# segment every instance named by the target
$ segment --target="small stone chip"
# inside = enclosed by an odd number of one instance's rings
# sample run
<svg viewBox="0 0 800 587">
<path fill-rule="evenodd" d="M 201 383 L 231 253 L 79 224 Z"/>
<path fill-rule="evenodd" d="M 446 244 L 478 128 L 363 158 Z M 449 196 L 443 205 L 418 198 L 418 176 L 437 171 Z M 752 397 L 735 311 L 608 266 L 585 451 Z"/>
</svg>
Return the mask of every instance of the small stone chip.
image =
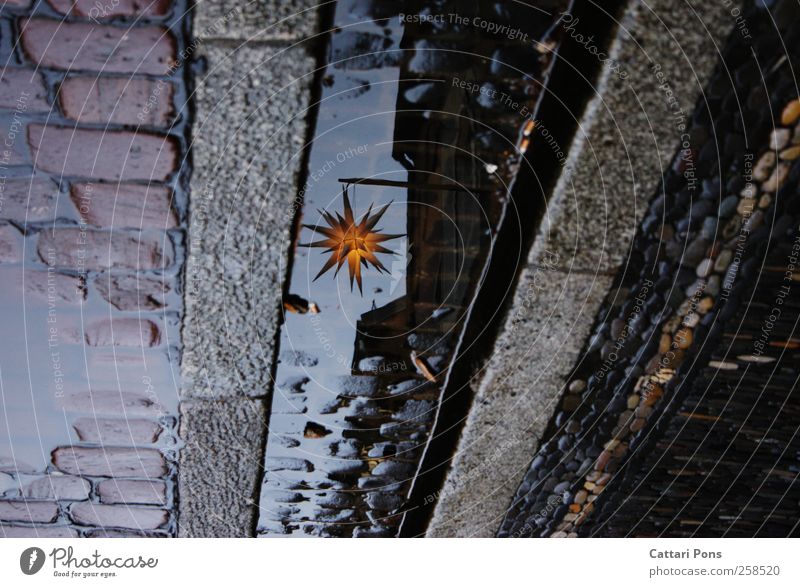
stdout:
<svg viewBox="0 0 800 587">
<path fill-rule="evenodd" d="M 800 117 L 800 97 L 788 103 L 783 109 L 781 117 L 781 123 L 784 125 L 794 124 Z"/>
</svg>

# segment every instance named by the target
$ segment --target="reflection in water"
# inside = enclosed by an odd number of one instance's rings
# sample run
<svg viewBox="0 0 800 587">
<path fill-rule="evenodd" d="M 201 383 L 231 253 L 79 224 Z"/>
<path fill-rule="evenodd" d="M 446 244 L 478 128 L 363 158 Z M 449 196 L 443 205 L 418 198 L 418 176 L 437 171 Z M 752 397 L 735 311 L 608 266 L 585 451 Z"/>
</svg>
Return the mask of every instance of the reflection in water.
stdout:
<svg viewBox="0 0 800 587">
<path fill-rule="evenodd" d="M 299 246 L 324 248 L 332 254 L 314 279 L 314 281 L 335 265 L 337 266 L 334 276 L 338 275 L 339 270 L 346 261 L 348 265 L 350 286 L 352 292 L 354 277 L 363 295 L 361 267 L 371 265 L 380 272 L 388 272 L 375 253 L 392 254 L 391 250 L 380 245 L 380 243 L 400 237 L 404 235 L 381 234 L 376 226 L 390 205 L 386 204 L 373 214 L 371 205 L 360 221 L 356 221 L 345 186 L 342 192 L 344 208 L 344 218 L 337 211 L 335 217 L 328 211 L 318 211 L 327 223 L 329 227 L 305 225 L 305 227 L 323 234 L 326 239 Z"/>
<path fill-rule="evenodd" d="M 459 355 L 463 334 L 509 203 L 508 193 L 532 127 L 523 113 L 535 110 L 541 79 L 551 67 L 551 56 L 536 49 L 540 44 L 498 38 L 485 30 L 465 31 L 462 25 L 444 26 L 437 20 L 404 21 L 390 2 L 339 1 L 315 135 L 310 154 L 300 240 L 310 243 L 317 232 L 328 238 L 312 244 L 330 249 L 331 256 L 319 272 L 318 257 L 304 248 L 295 249 L 284 321 L 269 424 L 258 530 L 260 535 L 395 536 L 441 407 L 450 367 Z M 360 207 L 374 209 L 387 235 L 401 235 L 390 267 L 376 264 L 377 257 L 352 257 L 349 288 L 341 287 L 337 269 L 346 261 L 338 248 L 356 217 L 348 211 L 368 189 L 369 197 Z M 497 22 L 514 18 L 501 3 L 437 3 L 437 9 L 463 13 L 481 12 Z M 557 17 L 557 11 L 526 14 L 532 39 L 542 39 Z M 490 59 L 500 46 L 522 61 L 526 76 L 496 68 Z M 487 88 L 527 109 L 516 111 L 486 97 L 493 92 L 471 92 L 463 81 L 486 80 Z M 472 58 L 451 48 L 451 35 L 468 35 L 471 50 L 479 50 L 488 58 Z M 337 264 L 336 279 L 313 281 Z M 354 273 L 366 260 L 379 271 Z M 362 296 L 352 294 L 352 279 L 357 279 Z M 327 212 L 345 209 L 345 219 Z"/>
</svg>

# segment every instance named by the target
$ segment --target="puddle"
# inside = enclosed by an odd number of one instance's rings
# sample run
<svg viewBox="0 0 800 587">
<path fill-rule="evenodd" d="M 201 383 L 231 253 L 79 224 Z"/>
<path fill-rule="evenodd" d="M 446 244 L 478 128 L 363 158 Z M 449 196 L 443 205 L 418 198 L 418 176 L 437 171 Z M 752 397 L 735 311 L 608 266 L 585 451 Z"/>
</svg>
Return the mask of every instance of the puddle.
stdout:
<svg viewBox="0 0 800 587">
<path fill-rule="evenodd" d="M 562 3 L 555 2 L 529 23 L 526 42 L 507 34 L 515 15 L 500 3 L 466 7 L 441 2 L 409 7 L 428 17 L 410 21 L 383 2 L 338 2 L 307 175 L 299 236 L 299 245 L 294 250 L 269 423 L 258 530 L 259 535 L 397 536 L 417 472 L 434 428 L 451 367 L 464 348 L 461 340 L 510 201 L 509 191 L 528 143 L 541 80 L 551 66 L 553 54 L 533 40 L 543 39 Z M 531 77 L 510 74 L 491 59 L 501 54 L 522 62 Z M 506 23 L 505 37 L 474 23 Z M 375 234 L 394 236 L 379 243 L 388 252 L 375 251 Z M 360 265 L 361 285 L 355 272 L 351 282 L 350 265 Z M 463 53 L 465 35 L 470 35 L 469 56 Z M 362 221 L 365 214 L 378 214 L 376 222 Z M 355 229 L 346 210 L 352 206 Z"/>
</svg>

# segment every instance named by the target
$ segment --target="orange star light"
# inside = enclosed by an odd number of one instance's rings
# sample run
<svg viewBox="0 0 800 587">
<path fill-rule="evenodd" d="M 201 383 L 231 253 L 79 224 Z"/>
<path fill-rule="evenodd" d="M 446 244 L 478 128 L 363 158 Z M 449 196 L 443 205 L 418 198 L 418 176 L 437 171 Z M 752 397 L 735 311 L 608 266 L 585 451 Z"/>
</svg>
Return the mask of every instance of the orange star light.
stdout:
<svg viewBox="0 0 800 587">
<path fill-rule="evenodd" d="M 344 209 L 344 218 L 337 212 L 335 217 L 327 211 L 319 211 L 329 227 L 302 225 L 327 237 L 326 239 L 299 246 L 324 248 L 332 254 L 314 279 L 315 281 L 336 264 L 335 277 L 346 260 L 348 266 L 351 290 L 355 279 L 362 294 L 362 266 L 369 268 L 370 264 L 380 272 L 389 272 L 376 256 L 376 253 L 395 254 L 390 250 L 378 244 L 404 235 L 400 234 L 382 234 L 375 227 L 391 203 L 385 205 L 372 215 L 372 204 L 358 224 L 356 222 L 346 189 L 343 191 Z"/>
</svg>

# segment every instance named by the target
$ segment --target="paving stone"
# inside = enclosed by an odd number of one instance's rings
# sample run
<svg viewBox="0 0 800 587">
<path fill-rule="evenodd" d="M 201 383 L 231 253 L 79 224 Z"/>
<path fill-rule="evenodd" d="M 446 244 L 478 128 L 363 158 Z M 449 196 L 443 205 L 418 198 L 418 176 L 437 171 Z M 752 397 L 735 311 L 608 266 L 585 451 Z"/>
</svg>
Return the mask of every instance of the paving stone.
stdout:
<svg viewBox="0 0 800 587">
<path fill-rule="evenodd" d="M 0 184 L 0 219 L 14 220 L 21 222 L 31 222 L 45 220 L 54 220 L 56 216 L 56 208 L 58 193 L 58 186 L 52 180 L 40 178 L 33 178 L 29 179 L 7 179 L 4 184 Z"/>
<path fill-rule="evenodd" d="M 55 502 L 22 500 L 16 501 L 0 500 L 0 521 L 9 522 L 50 523 L 55 521 L 58 515 L 58 507 Z"/>
<path fill-rule="evenodd" d="M 123 419 L 114 419 L 87 417 L 76 419 L 72 424 L 81 441 L 97 443 L 103 445 L 128 444 L 139 445 L 156 443 L 161 432 L 161 426 L 156 422 L 148 420 L 127 418 Z M 118 411 L 113 415 L 119 415 L 123 412 Z"/>
<path fill-rule="evenodd" d="M 0 496 L 1 496 L 8 491 L 14 490 L 18 490 L 18 483 L 15 478 L 10 475 L 6 473 L 0 472 Z"/>
<path fill-rule="evenodd" d="M 473 403 L 474 407 L 468 416 L 453 463 L 453 468 L 440 492 L 428 535 L 436 537 L 493 536 L 521 476 L 525 470 L 563 390 L 575 360 L 579 357 L 583 342 L 589 335 L 593 316 L 611 285 L 610 277 L 538 269 L 534 252 L 519 279 L 511 309 Z M 519 342 L 521 336 L 525 338 L 525 345 Z"/>
<path fill-rule="evenodd" d="M 49 475 L 32 481 L 26 484 L 23 488 L 22 493 L 24 497 L 34 499 L 68 500 L 73 501 L 79 501 L 88 499 L 91 488 L 90 483 L 86 480 L 79 477 L 68 475 Z"/>
<path fill-rule="evenodd" d="M 102 20 L 122 16 L 141 16 L 145 17 L 162 16 L 168 13 L 172 5 L 172 0 L 109 0 L 105 2 L 99 2 L 95 0 L 48 0 L 49 4 L 58 12 L 64 15 L 82 17 L 87 17 L 93 20 Z"/>
<path fill-rule="evenodd" d="M 155 529 L 164 525 L 169 520 L 169 512 L 161 509 L 149 509 L 124 506 L 105 505 L 89 503 L 76 503 L 69 508 L 69 515 L 75 523 L 87 526 L 112 527 L 139 529 Z"/>
<path fill-rule="evenodd" d="M 86 231 L 70 228 L 63 229 L 47 230 L 40 232 L 37 250 L 42 261 L 51 266 L 80 271 L 87 271 L 109 269 L 126 269 L 143 270 L 168 268 L 172 263 L 172 245 L 163 235 L 117 232 Z"/>
<path fill-rule="evenodd" d="M 645 5 L 628 1 L 623 18 L 627 25 L 617 33 L 606 53 L 610 62 L 624 64 L 627 75 L 623 80 L 607 66 L 603 68 L 596 86 L 599 90 L 590 101 L 571 145 L 562 146 L 569 156 L 551 197 L 534 248 L 558 253 L 562 268 L 589 271 L 615 271 L 626 261 L 633 236 L 648 207 L 650 196 L 655 193 L 663 171 L 671 162 L 680 133 L 676 126 L 675 113 L 679 110 L 689 114 L 716 62 L 717 50 L 730 30 L 730 10 L 721 3 L 705 3 L 696 10 L 688 23 L 684 9 L 667 0 Z M 683 31 L 679 40 L 665 33 L 677 27 Z M 688 67 L 694 74 L 684 75 Z M 658 64 L 660 77 L 653 69 Z M 630 42 L 632 34 L 638 42 Z"/>
<path fill-rule="evenodd" d="M 135 318 L 117 318 L 115 319 L 102 319 L 91 322 L 85 329 L 86 343 L 91 346 L 115 346 L 148 347 L 158 346 L 162 340 L 159 326 L 153 320 L 143 320 Z"/>
<path fill-rule="evenodd" d="M 98 484 L 98 492 L 101 502 L 108 504 L 117 504 L 121 503 L 132 504 L 166 505 L 166 483 L 159 481 L 109 479 L 102 481 Z"/>
<path fill-rule="evenodd" d="M 4 166 L 27 165 L 30 160 L 26 142 L 24 138 L 26 134 L 26 125 L 23 118 L 15 113 L 10 113 L 5 117 L 0 119 L 0 144 L 3 146 L 0 150 L 0 164 Z"/>
<path fill-rule="evenodd" d="M 36 467 L 26 462 L 19 459 L 15 460 L 8 456 L 0 454 L 0 472 L 4 472 L 16 474 L 20 474 L 24 473 L 29 474 L 36 474 L 39 472 Z"/>
<path fill-rule="evenodd" d="M 28 140 L 35 166 L 40 169 L 61 176 L 70 176 L 119 181 L 139 180 L 154 181 L 165 181 L 178 167 L 179 145 L 174 137 L 166 137 L 139 132 L 93 130 L 31 124 L 28 128 Z"/>
<path fill-rule="evenodd" d="M 223 401 L 187 400 L 180 404 L 180 435 L 186 446 L 181 452 L 178 470 L 180 514 L 178 521 L 179 537 L 239 537 L 251 535 L 257 518 L 258 481 L 263 461 L 264 435 L 266 431 L 265 408 L 263 400 L 231 399 Z"/>
<path fill-rule="evenodd" d="M 94 281 L 95 287 L 105 300 L 119 310 L 124 311 L 148 311 L 164 308 L 167 304 L 166 298 L 171 289 L 169 283 L 165 280 L 151 279 L 134 275 L 101 274 Z"/>
<path fill-rule="evenodd" d="M 156 26 L 124 27 L 102 26 L 85 23 L 61 22 L 57 20 L 36 17 L 20 21 L 22 46 L 27 56 L 41 66 L 67 70 L 86 70 L 116 73 L 164 75 L 168 73 L 172 62 L 176 57 L 176 41 L 165 28 Z"/>
<path fill-rule="evenodd" d="M 20 288 L 24 288 L 26 295 L 45 301 L 51 301 L 58 304 L 78 305 L 86 299 L 86 289 L 84 280 L 78 277 L 61 273 L 52 269 L 46 271 L 25 269 L 23 273 L 17 273 L 15 277 Z"/>
<path fill-rule="evenodd" d="M 89 224 L 105 227 L 117 227 L 169 229 L 177 226 L 177 217 L 171 203 L 172 193 L 166 186 L 155 184 L 145 186 L 133 184 L 112 184 L 79 183 L 71 185 L 70 198 L 82 218 Z"/>
<path fill-rule="evenodd" d="M 195 18 L 195 33 L 198 38 L 218 38 L 244 40 L 294 41 L 309 37 L 317 33 L 319 5 L 315 0 L 258 0 L 233 6 L 229 4 L 203 0 L 196 11 Z"/>
<path fill-rule="evenodd" d="M 74 412 L 88 413 L 101 416 L 119 416 L 123 417 L 150 416 L 154 417 L 162 414 L 163 408 L 149 396 L 141 393 L 115 390 L 107 391 L 92 389 L 91 392 L 67 393 L 57 399 L 57 404 L 67 411 Z"/>
<path fill-rule="evenodd" d="M 287 214 L 291 213 L 300 160 L 295 156 L 305 144 L 305 109 L 308 104 L 310 79 L 304 76 L 315 68 L 315 60 L 303 50 L 288 50 L 279 55 L 276 47 L 244 47 L 233 53 L 226 47 L 204 46 L 204 55 L 209 61 L 209 76 L 197 84 L 197 118 L 204 120 L 203 129 L 194 138 L 193 196 L 189 204 L 190 225 L 186 267 L 184 351 L 182 363 L 183 393 L 186 398 L 265 394 L 264 372 L 274 352 L 272 347 L 281 311 L 279 303 L 289 240 Z M 270 137 L 273 147 L 263 148 L 264 137 Z M 241 128 L 230 121 L 248 119 Z M 256 152 L 253 167 L 247 167 Z M 275 94 L 275 87 L 287 89 Z M 251 105 L 263 104 L 257 111 Z"/>
<path fill-rule="evenodd" d="M 8 223 L 0 222 L 0 263 L 16 263 L 22 261 L 22 236 L 16 228 Z"/>
<path fill-rule="evenodd" d="M 114 448 L 72 447 L 67 446 L 57 448 L 53 453 L 53 463 L 57 468 L 66 473 L 78 475 L 110 477 L 132 477 L 157 478 L 166 474 L 168 470 L 164 457 L 158 450 L 142 448 Z"/>
<path fill-rule="evenodd" d="M 47 101 L 47 95 L 41 73 L 28 69 L 5 67 L 0 73 L 0 108 L 6 108 L 12 110 L 23 109 L 27 112 L 50 112 L 50 106 Z"/>
<path fill-rule="evenodd" d="M 38 525 L 31 527 L 19 526 L 15 526 L 0 524 L 0 536 L 7 538 L 75 538 L 79 535 L 75 530 L 67 526 L 48 526 Z"/>
<path fill-rule="evenodd" d="M 61 108 L 67 118 L 86 123 L 167 126 L 174 117 L 173 99 L 174 87 L 172 83 L 160 80 L 136 79 L 121 77 L 69 77 L 61 84 L 58 95 Z"/>
</svg>

